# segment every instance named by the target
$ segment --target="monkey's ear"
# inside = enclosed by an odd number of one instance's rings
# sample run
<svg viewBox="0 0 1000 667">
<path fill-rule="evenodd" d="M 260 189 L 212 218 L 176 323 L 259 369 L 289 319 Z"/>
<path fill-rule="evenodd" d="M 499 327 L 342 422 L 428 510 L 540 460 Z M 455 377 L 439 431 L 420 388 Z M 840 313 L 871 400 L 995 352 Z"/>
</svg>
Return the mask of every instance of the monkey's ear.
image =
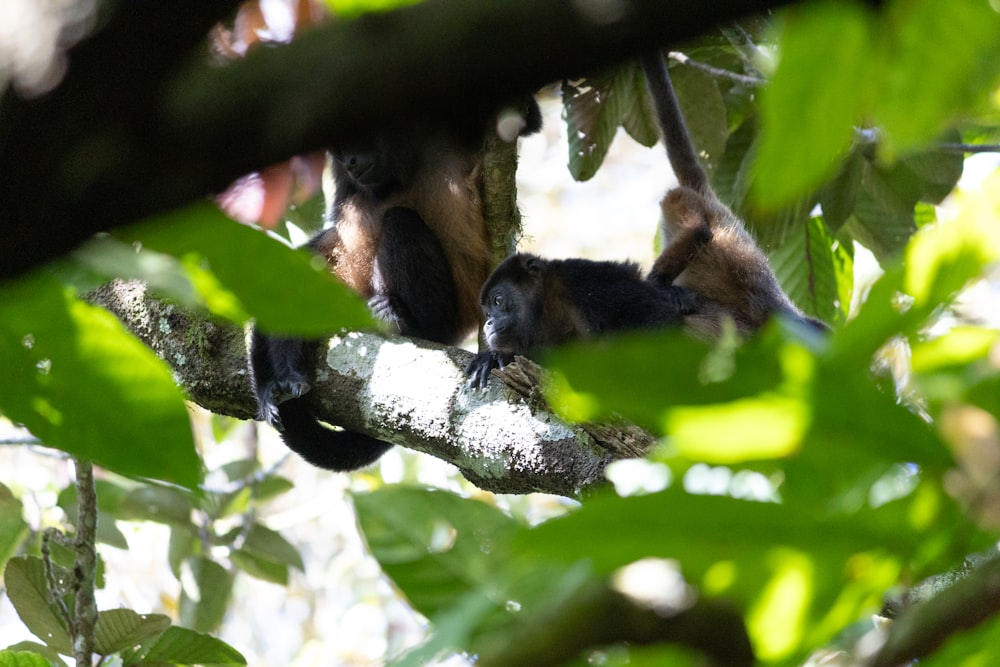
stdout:
<svg viewBox="0 0 1000 667">
<path fill-rule="evenodd" d="M 532 276 L 538 275 L 543 270 L 544 261 L 537 257 L 529 255 L 525 258 L 524 265 L 525 270 Z"/>
</svg>

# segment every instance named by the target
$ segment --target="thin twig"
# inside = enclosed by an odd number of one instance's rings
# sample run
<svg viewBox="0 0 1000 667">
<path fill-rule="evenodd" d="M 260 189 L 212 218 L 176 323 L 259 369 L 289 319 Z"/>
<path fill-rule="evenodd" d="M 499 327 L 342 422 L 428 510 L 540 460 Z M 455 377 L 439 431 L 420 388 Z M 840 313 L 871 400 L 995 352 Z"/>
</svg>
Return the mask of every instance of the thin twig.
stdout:
<svg viewBox="0 0 1000 667">
<path fill-rule="evenodd" d="M 1000 153 L 1000 144 L 977 144 L 955 143 L 943 143 L 937 145 L 937 148 L 945 152 L 969 154 L 990 153 Z"/>
<path fill-rule="evenodd" d="M 77 534 L 74 544 L 76 552 L 74 571 L 76 599 L 73 629 L 73 646 L 77 667 L 91 667 L 95 641 L 95 632 L 98 615 L 95 597 L 96 553 L 97 497 L 92 464 L 89 460 L 74 457 L 78 501 Z"/>
<path fill-rule="evenodd" d="M 56 577 L 51 554 L 51 542 L 55 542 L 60 545 L 69 548 L 73 548 L 72 541 L 68 540 L 65 535 L 55 528 L 46 528 L 42 534 L 41 555 L 48 588 L 49 601 L 56 606 L 68 629 L 73 627 L 73 618 L 63 598 L 65 592 L 64 588 Z"/>
<path fill-rule="evenodd" d="M 668 58 L 680 64 L 694 68 L 707 73 L 712 76 L 718 78 L 727 79 L 751 87 L 763 87 L 767 82 L 765 79 L 736 73 L 725 69 L 717 68 L 702 62 L 693 60 L 681 52 L 672 51 L 668 53 Z"/>
</svg>

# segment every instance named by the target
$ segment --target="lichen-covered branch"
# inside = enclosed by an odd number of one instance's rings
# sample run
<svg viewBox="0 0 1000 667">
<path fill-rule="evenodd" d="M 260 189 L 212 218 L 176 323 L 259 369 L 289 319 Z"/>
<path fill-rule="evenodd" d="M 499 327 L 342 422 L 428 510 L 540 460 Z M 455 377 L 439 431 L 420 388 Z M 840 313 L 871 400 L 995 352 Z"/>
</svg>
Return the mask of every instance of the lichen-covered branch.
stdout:
<svg viewBox="0 0 1000 667">
<path fill-rule="evenodd" d="M 614 459 L 637 455 L 652 445 L 653 437 L 631 424 L 579 425 L 565 423 L 550 411 L 539 395 L 540 369 L 524 360 L 503 373 L 516 378 L 516 389 L 496 377 L 485 390 L 468 389 L 463 371 L 472 354 L 462 349 L 387 334 L 352 332 L 333 337 L 320 351 L 317 378 L 307 400 L 322 420 L 453 462 L 472 483 L 485 490 L 510 493 L 545 492 L 575 497 L 586 488 L 603 483 L 603 469 Z M 214 412 L 249 419 L 256 411 L 246 368 L 246 345 L 243 331 L 182 310 L 151 296 L 140 282 L 114 281 L 90 294 L 90 300 L 109 309 L 174 369 L 177 380 L 193 401 Z"/>
</svg>

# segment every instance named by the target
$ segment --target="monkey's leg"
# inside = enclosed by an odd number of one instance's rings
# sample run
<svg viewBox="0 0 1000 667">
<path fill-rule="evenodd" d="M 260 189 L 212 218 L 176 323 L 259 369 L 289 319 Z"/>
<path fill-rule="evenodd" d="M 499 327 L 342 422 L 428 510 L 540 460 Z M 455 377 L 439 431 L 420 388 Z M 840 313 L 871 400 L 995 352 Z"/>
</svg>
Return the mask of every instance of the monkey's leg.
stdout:
<svg viewBox="0 0 1000 667">
<path fill-rule="evenodd" d="M 255 391 L 258 402 L 258 419 L 265 421 L 274 426 L 280 425 L 277 407 L 282 402 L 302 396 L 311 389 L 310 378 L 313 372 L 310 350 L 310 342 L 298 339 L 271 337 L 263 334 L 255 328 L 253 332 L 251 347 L 251 368 Z"/>
<path fill-rule="evenodd" d="M 439 240 L 413 209 L 395 207 L 385 213 L 372 281 L 376 294 L 369 302 L 375 315 L 395 324 L 401 334 L 423 338 L 442 343 L 455 343 L 462 334 L 457 317 L 458 308 L 456 288 L 447 257 Z"/>
</svg>

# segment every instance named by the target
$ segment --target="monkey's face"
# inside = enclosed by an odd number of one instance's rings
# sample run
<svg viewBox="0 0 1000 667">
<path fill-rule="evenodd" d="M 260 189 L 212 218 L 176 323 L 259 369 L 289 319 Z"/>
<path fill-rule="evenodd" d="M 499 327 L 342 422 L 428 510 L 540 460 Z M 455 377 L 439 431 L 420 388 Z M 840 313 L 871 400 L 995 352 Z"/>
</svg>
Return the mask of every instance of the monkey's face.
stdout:
<svg viewBox="0 0 1000 667">
<path fill-rule="evenodd" d="M 527 310 L 522 293 L 511 282 L 502 282 L 495 285 L 485 293 L 482 305 L 486 318 L 483 329 L 486 341 L 492 351 L 509 354 L 527 354 L 524 332 L 531 326 L 525 321 Z"/>
</svg>

